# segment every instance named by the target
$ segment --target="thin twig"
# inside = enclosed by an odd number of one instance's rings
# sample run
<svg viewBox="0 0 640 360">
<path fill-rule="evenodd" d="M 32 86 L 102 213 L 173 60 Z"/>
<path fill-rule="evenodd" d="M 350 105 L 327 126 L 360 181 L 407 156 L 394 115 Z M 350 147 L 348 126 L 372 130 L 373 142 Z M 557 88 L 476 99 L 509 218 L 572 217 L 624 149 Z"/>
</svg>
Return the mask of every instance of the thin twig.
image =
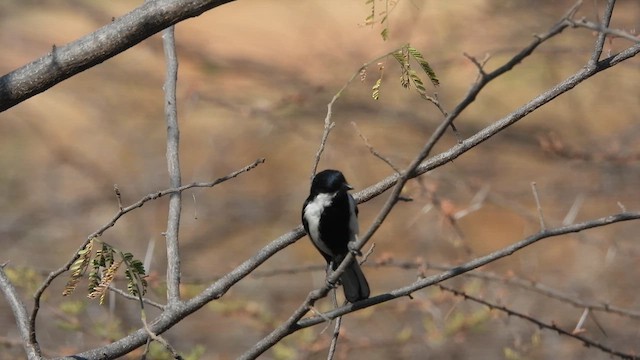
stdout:
<svg viewBox="0 0 640 360">
<path fill-rule="evenodd" d="M 371 65 L 387 57 L 393 53 L 398 51 L 402 48 L 397 48 L 364 64 L 358 68 L 332 98 L 332 99 L 327 105 L 327 112 L 324 121 L 324 128 L 318 151 L 316 153 L 312 170 L 311 179 L 315 176 L 321 157 L 325 147 L 328 136 L 335 124 L 331 119 L 333 106 L 343 93 L 355 79 L 361 77 L 363 72 Z"/>
<path fill-rule="evenodd" d="M 569 20 L 572 27 L 580 27 L 592 30 L 598 31 L 605 34 L 613 37 L 625 39 L 636 43 L 640 42 L 640 35 L 635 35 L 626 31 L 619 29 L 606 28 L 594 22 L 585 19 L 581 19 L 575 20 Z"/>
<path fill-rule="evenodd" d="M 138 296 L 134 296 L 123 290 L 115 287 L 111 284 L 108 289 L 113 292 L 129 300 L 132 300 L 139 301 L 139 300 Z M 142 301 L 146 304 L 154 307 L 160 310 L 164 310 L 165 306 L 159 303 L 154 301 L 147 298 L 142 298 Z"/>
<path fill-rule="evenodd" d="M 588 67 L 594 68 L 600 59 L 604 47 L 606 36 L 606 32 L 601 30 L 609 27 L 609 26 L 616 0 L 608 0 L 606 8 L 601 20 L 601 22 L 598 31 L 598 36 L 594 45 L 594 50 L 590 59 L 588 63 Z"/>
<path fill-rule="evenodd" d="M 328 137 L 330 132 L 335 126 L 335 122 L 330 121 L 332 113 L 332 107 L 333 103 L 337 100 L 337 93 L 331 102 L 327 106 L 327 113 L 324 121 L 324 125 L 323 132 L 319 147 L 317 152 L 315 156 L 314 165 L 312 170 L 311 179 L 315 176 L 322 154 L 325 148 Z"/>
<path fill-rule="evenodd" d="M 183 360 L 182 356 L 178 353 L 172 345 L 161 336 L 153 332 L 150 328 L 146 320 L 146 316 L 144 312 L 142 314 L 142 320 L 144 328 L 149 335 L 150 339 L 156 341 L 165 347 L 172 355 L 174 359 L 179 360 Z"/>
<path fill-rule="evenodd" d="M 342 319 L 342 317 L 338 317 L 336 320 L 333 331 L 330 345 L 327 356 L 327 360 L 333 360 L 334 356 L 337 349 L 337 344 L 339 337 Z M 337 296 L 337 292 L 335 287 L 332 292 L 332 301 L 335 309 L 338 307 Z"/>
<path fill-rule="evenodd" d="M 382 155 L 378 152 L 374 148 L 369 141 L 359 129 L 356 122 L 352 121 L 351 123 L 354 128 L 354 129 L 359 136 L 363 141 L 369 150 L 372 155 L 373 155 L 384 162 L 390 167 L 397 173 L 399 174 L 400 173 L 400 169 L 395 166 L 390 160 Z"/>
<path fill-rule="evenodd" d="M 479 81 L 482 77 L 486 76 L 486 72 L 485 72 L 484 68 L 491 56 L 487 53 L 482 60 L 479 60 L 465 52 L 464 51 L 463 56 L 464 56 L 472 62 L 476 67 L 478 71 L 478 79 L 475 81 Z"/>
</svg>

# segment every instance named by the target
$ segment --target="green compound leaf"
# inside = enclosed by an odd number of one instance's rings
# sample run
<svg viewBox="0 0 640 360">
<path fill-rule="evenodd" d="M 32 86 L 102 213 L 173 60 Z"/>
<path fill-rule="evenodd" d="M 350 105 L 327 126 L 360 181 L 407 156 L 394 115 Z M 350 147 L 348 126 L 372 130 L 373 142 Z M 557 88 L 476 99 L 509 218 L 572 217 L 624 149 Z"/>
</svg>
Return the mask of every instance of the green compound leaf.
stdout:
<svg viewBox="0 0 640 360">
<path fill-rule="evenodd" d="M 407 51 L 410 55 L 412 57 L 417 61 L 420 66 L 427 75 L 434 86 L 439 86 L 439 80 L 435 72 L 424 58 L 422 54 L 416 49 L 410 46 L 407 46 Z"/>
</svg>

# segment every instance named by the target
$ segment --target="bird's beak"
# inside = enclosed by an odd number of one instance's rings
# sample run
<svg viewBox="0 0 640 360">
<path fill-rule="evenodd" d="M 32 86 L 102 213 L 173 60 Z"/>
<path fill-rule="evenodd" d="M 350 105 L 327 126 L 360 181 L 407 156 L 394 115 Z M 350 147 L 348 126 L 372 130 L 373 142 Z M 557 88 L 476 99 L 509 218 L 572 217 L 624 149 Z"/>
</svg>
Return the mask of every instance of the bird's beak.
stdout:
<svg viewBox="0 0 640 360">
<path fill-rule="evenodd" d="M 345 189 L 349 190 L 353 190 L 353 188 L 350 184 L 346 183 L 345 182 L 344 187 Z"/>
</svg>

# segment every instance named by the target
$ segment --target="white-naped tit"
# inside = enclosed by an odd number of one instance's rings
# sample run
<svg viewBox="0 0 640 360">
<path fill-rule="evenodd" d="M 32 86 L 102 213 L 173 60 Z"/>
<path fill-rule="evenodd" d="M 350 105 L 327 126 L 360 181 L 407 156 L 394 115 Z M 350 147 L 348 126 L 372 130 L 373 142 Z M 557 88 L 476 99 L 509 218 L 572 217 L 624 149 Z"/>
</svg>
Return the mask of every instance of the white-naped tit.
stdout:
<svg viewBox="0 0 640 360">
<path fill-rule="evenodd" d="M 347 192 L 353 189 L 347 182 L 344 176 L 340 171 L 328 169 L 316 174 L 312 181 L 309 196 L 304 203 L 302 211 L 302 221 L 305 230 L 315 246 L 333 270 L 337 269 L 357 240 L 359 230 L 358 223 L 358 211 L 355 199 Z M 354 259 L 340 276 L 340 281 L 343 286 L 346 299 L 352 303 L 369 297 L 370 291 L 367 281 L 356 259 Z"/>
</svg>

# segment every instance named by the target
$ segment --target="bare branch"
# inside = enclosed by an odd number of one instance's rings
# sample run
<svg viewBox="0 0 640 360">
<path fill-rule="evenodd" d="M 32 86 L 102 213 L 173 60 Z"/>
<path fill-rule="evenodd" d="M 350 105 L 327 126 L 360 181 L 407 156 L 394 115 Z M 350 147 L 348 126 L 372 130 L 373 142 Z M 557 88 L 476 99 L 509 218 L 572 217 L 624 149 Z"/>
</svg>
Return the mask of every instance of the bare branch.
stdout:
<svg viewBox="0 0 640 360">
<path fill-rule="evenodd" d="M 439 284 L 440 289 L 450 292 L 457 296 L 461 296 L 466 300 L 470 300 L 488 307 L 492 310 L 497 310 L 505 313 L 511 316 L 517 317 L 537 325 L 538 327 L 554 331 L 561 335 L 567 336 L 579 340 L 586 346 L 596 348 L 611 355 L 624 359 L 638 359 L 638 357 L 634 355 L 620 352 L 575 333 L 563 329 L 554 324 L 548 324 L 528 315 L 517 312 L 504 306 L 500 306 L 456 290 L 440 285 Z"/>
<path fill-rule="evenodd" d="M 337 343 L 339 339 L 340 330 L 342 321 L 342 317 L 338 317 L 336 320 L 333 331 L 330 345 L 327 356 L 327 360 L 331 360 L 335 357 L 335 352 L 337 349 Z M 337 292 L 335 287 L 332 292 L 332 301 L 335 309 L 338 307 L 337 298 Z"/>
<path fill-rule="evenodd" d="M 8 278 L 4 270 L 6 263 L 4 264 L 0 264 L 0 290 L 3 292 L 6 299 L 13 314 L 17 325 L 25 352 L 29 360 L 41 359 L 41 354 L 39 344 L 33 341 L 34 337 L 32 337 L 30 333 L 31 329 L 29 325 L 29 318 L 26 309 L 15 288 Z"/>
<path fill-rule="evenodd" d="M 597 31 L 603 33 L 612 37 L 625 39 L 636 43 L 640 42 L 640 36 L 633 34 L 623 30 L 604 27 L 599 24 L 593 22 L 585 19 L 581 19 L 577 20 L 570 19 L 569 21 L 572 27 L 579 27 Z"/>
<path fill-rule="evenodd" d="M 625 212 L 576 224 L 543 230 L 506 247 L 435 275 L 419 279 L 412 284 L 380 295 L 324 313 L 324 317 L 313 317 L 303 319 L 290 329 L 293 332 L 323 322 L 325 317 L 331 319 L 365 308 L 402 297 L 409 296 L 411 293 L 478 268 L 489 263 L 511 255 L 515 252 L 546 238 L 551 238 L 567 234 L 579 232 L 620 222 L 640 219 L 640 212 Z"/>
<path fill-rule="evenodd" d="M 581 300 L 570 294 L 548 286 L 536 281 L 510 276 L 503 276 L 485 271 L 474 271 L 463 274 L 466 276 L 481 279 L 486 281 L 497 282 L 521 288 L 525 290 L 535 292 L 547 297 L 553 299 L 566 303 L 577 308 L 587 308 L 593 311 L 604 312 L 634 319 L 640 320 L 640 311 L 636 311 L 615 306 L 598 300 L 586 301 Z M 413 261 L 408 261 L 389 259 L 377 260 L 363 265 L 369 268 L 374 268 L 395 267 L 400 269 L 413 270 L 422 268 L 443 271 L 451 270 L 455 267 L 450 265 L 425 263 L 421 260 Z M 263 278 L 284 275 L 288 275 L 314 271 L 321 271 L 325 269 L 325 266 L 315 264 L 295 267 L 280 268 L 267 271 L 255 272 L 252 275 L 257 278 Z"/>
<path fill-rule="evenodd" d="M 177 103 L 176 94 L 178 70 L 178 61 L 175 46 L 174 26 L 172 26 L 163 31 L 163 44 L 167 65 L 166 78 L 164 87 L 165 95 L 165 111 L 167 134 L 166 156 L 171 187 L 178 189 L 181 185 L 181 178 L 179 158 L 179 127 L 177 115 Z M 179 231 L 182 203 L 181 192 L 170 194 L 167 224 L 167 229 L 165 234 L 167 253 L 167 297 L 169 306 L 180 300 L 180 267 L 179 244 Z"/>
<path fill-rule="evenodd" d="M 598 311 L 630 318 L 640 320 L 640 311 L 631 310 L 612 305 L 599 301 L 587 301 L 581 300 L 567 293 L 550 287 L 539 282 L 513 277 L 504 277 L 486 272 L 471 272 L 466 274 L 467 276 L 474 277 L 486 280 L 500 282 L 507 284 L 516 286 L 526 290 L 536 292 L 542 295 L 568 304 L 578 308 L 586 308 L 592 311 Z M 429 268 L 440 269 L 446 269 L 450 267 L 428 265 Z"/>
<path fill-rule="evenodd" d="M 485 54 L 484 58 L 480 60 L 477 59 L 477 58 L 470 55 L 465 52 L 463 55 L 464 56 L 468 59 L 475 65 L 478 70 L 478 82 L 482 77 L 486 76 L 486 72 L 485 72 L 484 68 L 486 64 L 490 58 L 490 54 Z"/>
<path fill-rule="evenodd" d="M 399 174 L 400 173 L 400 169 L 395 166 L 390 160 L 382 155 L 377 151 L 375 149 L 370 143 L 369 141 L 359 129 L 355 121 L 350 122 L 354 128 L 356 132 L 363 141 L 371 153 L 373 155 L 384 162 L 390 167 L 397 173 Z"/>
<path fill-rule="evenodd" d="M 156 341 L 164 346 L 172 355 L 174 359 L 179 360 L 183 359 L 169 342 L 161 336 L 155 333 L 149 328 L 144 311 L 143 311 L 142 315 L 142 320 L 144 328 L 147 332 L 152 340 Z"/>
<path fill-rule="evenodd" d="M 594 50 L 591 58 L 588 63 L 588 67 L 595 67 L 597 63 L 600 59 L 604 46 L 607 33 L 598 29 L 599 33 L 596 41 L 594 46 Z M 608 0 L 606 8 L 601 21 L 600 28 L 604 29 L 609 27 L 609 26 L 616 0 Z"/>
<path fill-rule="evenodd" d="M 315 156 L 314 165 L 312 170 L 311 179 L 315 176 L 321 156 L 324 150 L 328 136 L 335 124 L 331 119 L 333 106 L 343 93 L 356 78 L 361 78 L 367 67 L 381 60 L 400 49 L 400 47 L 374 59 L 364 64 L 356 71 L 352 75 L 338 91 L 327 105 L 327 113 L 324 120 L 324 129 L 319 148 Z"/>
<path fill-rule="evenodd" d="M 121 289 L 117 288 L 112 285 L 110 285 L 108 289 L 113 292 L 129 300 L 139 301 L 139 297 L 137 296 L 132 295 Z M 146 298 L 142 298 L 142 302 L 143 302 L 160 310 L 164 310 L 165 306 L 161 304 Z"/>
<path fill-rule="evenodd" d="M 107 25 L 86 36 L 66 45 L 60 46 L 53 45 L 51 52 L 36 60 L 1 77 L 0 78 L 0 112 L 8 109 L 27 99 L 44 91 L 59 83 L 112 57 L 139 43 L 154 34 L 168 27 L 186 19 L 198 16 L 207 11 L 221 5 L 228 3 L 234 0 L 158 0 L 156 1 L 145 1 L 142 5 Z"/>
<path fill-rule="evenodd" d="M 337 93 L 333 98 L 331 102 L 327 106 L 327 113 L 324 121 L 324 125 L 323 132 L 319 147 L 315 157 L 314 165 L 312 170 L 311 179 L 315 176 L 320 160 L 322 154 L 324 150 L 330 132 L 335 126 L 335 122 L 330 121 L 332 114 L 332 108 L 333 104 L 337 99 L 339 95 Z"/>
</svg>

